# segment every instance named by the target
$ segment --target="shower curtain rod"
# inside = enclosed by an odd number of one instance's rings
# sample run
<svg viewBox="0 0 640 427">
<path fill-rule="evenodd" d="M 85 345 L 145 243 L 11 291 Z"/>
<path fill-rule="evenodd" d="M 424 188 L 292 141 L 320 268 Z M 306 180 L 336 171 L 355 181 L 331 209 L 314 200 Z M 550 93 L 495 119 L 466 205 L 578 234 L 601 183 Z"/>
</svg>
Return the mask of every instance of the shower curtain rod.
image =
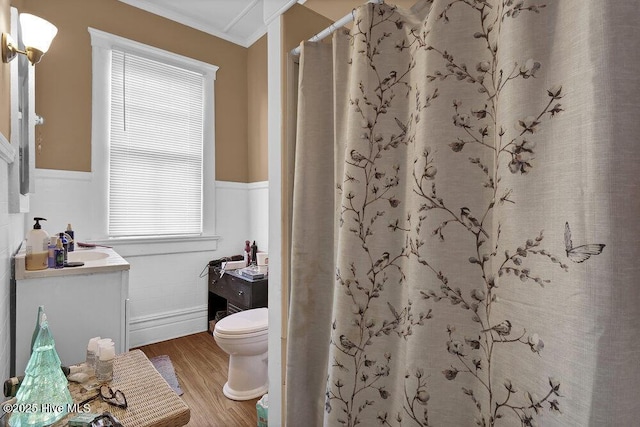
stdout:
<svg viewBox="0 0 640 427">
<path fill-rule="evenodd" d="M 313 42 L 319 41 L 325 38 L 330 35 L 338 29 L 351 22 L 354 20 L 354 15 L 353 11 L 336 21 L 328 27 L 310 38 L 308 41 Z M 291 54 L 297 56 L 300 54 L 300 45 L 291 51 Z M 366 3 L 370 3 L 379 4 L 384 3 L 384 0 L 370 0 Z"/>
</svg>

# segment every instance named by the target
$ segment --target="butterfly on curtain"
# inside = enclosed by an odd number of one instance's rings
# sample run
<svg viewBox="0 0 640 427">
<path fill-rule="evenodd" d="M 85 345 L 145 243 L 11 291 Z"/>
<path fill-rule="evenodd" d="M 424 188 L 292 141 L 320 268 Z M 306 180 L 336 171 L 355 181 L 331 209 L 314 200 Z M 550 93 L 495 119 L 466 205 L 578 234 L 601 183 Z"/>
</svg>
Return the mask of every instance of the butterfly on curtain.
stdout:
<svg viewBox="0 0 640 427">
<path fill-rule="evenodd" d="M 575 247 L 572 245 L 571 232 L 568 222 L 566 222 L 564 235 L 566 255 L 572 262 L 581 263 L 587 260 L 593 255 L 597 255 L 601 254 L 605 244 L 588 244 Z"/>
</svg>

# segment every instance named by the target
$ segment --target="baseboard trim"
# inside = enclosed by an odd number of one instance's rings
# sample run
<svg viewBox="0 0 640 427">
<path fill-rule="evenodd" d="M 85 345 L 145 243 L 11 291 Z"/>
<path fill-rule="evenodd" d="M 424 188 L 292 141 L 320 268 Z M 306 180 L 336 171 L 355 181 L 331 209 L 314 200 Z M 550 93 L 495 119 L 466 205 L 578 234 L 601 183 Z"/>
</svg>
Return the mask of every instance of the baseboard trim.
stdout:
<svg viewBox="0 0 640 427">
<path fill-rule="evenodd" d="M 134 348 L 188 335 L 205 331 L 208 329 L 208 310 L 207 306 L 200 306 L 187 309 L 172 311 L 146 316 L 142 316 L 131 319 L 129 327 L 130 331 L 130 348 Z"/>
</svg>

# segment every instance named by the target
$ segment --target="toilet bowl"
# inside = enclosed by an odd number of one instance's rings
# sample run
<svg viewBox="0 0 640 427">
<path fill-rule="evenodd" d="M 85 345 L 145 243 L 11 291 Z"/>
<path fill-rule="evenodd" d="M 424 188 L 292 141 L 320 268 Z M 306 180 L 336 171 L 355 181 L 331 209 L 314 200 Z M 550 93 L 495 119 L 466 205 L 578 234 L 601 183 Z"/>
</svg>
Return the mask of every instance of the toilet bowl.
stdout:
<svg viewBox="0 0 640 427">
<path fill-rule="evenodd" d="M 218 346 L 229 355 L 229 367 L 227 381 L 223 388 L 223 392 L 226 397 L 233 400 L 249 400 L 264 395 L 268 390 L 267 362 L 268 322 L 268 308 L 258 308 L 235 313 L 225 317 L 215 324 L 213 335 Z"/>
</svg>

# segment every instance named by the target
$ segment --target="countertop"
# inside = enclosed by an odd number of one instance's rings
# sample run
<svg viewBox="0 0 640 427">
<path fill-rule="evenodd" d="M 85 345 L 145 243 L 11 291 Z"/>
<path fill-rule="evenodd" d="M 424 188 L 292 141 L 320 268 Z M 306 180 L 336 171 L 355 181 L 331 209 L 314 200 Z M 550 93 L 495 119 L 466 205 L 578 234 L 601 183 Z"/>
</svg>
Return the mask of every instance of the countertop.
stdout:
<svg viewBox="0 0 640 427">
<path fill-rule="evenodd" d="M 84 262 L 84 266 L 72 267 L 66 267 L 58 269 L 51 268 L 40 270 L 26 270 L 25 265 L 25 246 L 24 241 L 19 251 L 14 257 L 14 278 L 18 280 L 40 278 L 75 275 L 81 275 L 119 271 L 130 269 L 130 264 L 114 250 L 106 247 L 84 248 L 76 248 L 76 250 L 68 253 L 68 261 L 80 261 Z"/>
</svg>

